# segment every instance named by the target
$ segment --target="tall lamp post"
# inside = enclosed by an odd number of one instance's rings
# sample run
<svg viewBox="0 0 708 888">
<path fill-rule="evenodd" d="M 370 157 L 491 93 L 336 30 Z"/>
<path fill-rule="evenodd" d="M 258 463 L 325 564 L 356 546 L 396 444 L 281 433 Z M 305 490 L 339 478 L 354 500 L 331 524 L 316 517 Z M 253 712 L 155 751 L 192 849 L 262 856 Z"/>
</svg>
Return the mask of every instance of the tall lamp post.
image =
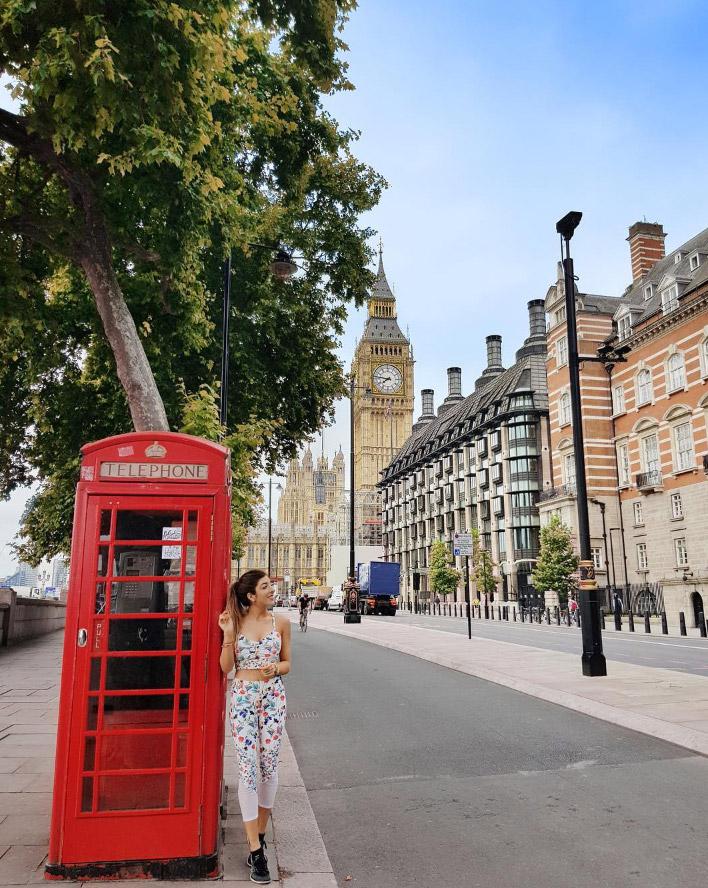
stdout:
<svg viewBox="0 0 708 888">
<path fill-rule="evenodd" d="M 268 513 L 268 533 L 267 556 L 267 568 L 269 579 L 272 575 L 272 500 L 273 476 L 269 474 Z M 282 492 L 283 487 L 279 484 L 276 484 L 276 490 Z"/>
<path fill-rule="evenodd" d="M 578 535 L 580 548 L 579 583 L 579 599 L 583 648 L 582 657 L 582 675 L 593 677 L 607 675 L 606 660 L 603 652 L 598 592 L 591 552 L 582 419 L 575 296 L 575 279 L 573 261 L 570 255 L 570 241 L 582 217 L 582 212 L 572 211 L 556 223 L 556 230 L 561 236 L 561 255 L 564 271 L 566 316 L 568 347 L 568 364 L 570 388 L 578 522 Z"/>
<path fill-rule="evenodd" d="M 371 397 L 371 389 L 363 386 L 357 386 L 354 374 L 350 377 L 349 393 L 350 397 L 350 486 L 349 531 L 349 577 L 346 587 L 346 593 L 344 597 L 344 623 L 361 623 L 361 616 L 358 611 L 358 591 L 356 587 L 355 572 L 356 565 L 355 558 L 355 464 L 354 398 L 357 391 L 363 392 L 365 398 Z M 351 596 L 354 592 L 355 607 L 351 607 Z"/>
<path fill-rule="evenodd" d="M 222 339 L 221 365 L 220 384 L 220 422 L 222 426 L 226 426 L 227 418 L 229 376 L 229 326 L 231 306 L 231 250 L 223 263 Z M 271 245 L 248 243 L 249 247 L 268 250 L 275 254 L 270 264 L 270 270 L 272 275 L 279 280 L 284 281 L 292 277 L 297 271 L 297 266 L 292 257 L 281 245 Z"/>
</svg>

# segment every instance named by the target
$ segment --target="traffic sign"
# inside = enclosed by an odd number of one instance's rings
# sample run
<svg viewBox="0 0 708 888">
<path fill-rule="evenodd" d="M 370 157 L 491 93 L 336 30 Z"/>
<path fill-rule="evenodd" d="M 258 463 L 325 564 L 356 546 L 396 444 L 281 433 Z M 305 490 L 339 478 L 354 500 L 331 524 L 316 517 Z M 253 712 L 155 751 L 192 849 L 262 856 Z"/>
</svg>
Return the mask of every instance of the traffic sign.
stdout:
<svg viewBox="0 0 708 888">
<path fill-rule="evenodd" d="M 473 554 L 472 539 L 472 533 L 454 533 L 453 542 L 453 554 L 456 556 L 470 556 Z"/>
</svg>

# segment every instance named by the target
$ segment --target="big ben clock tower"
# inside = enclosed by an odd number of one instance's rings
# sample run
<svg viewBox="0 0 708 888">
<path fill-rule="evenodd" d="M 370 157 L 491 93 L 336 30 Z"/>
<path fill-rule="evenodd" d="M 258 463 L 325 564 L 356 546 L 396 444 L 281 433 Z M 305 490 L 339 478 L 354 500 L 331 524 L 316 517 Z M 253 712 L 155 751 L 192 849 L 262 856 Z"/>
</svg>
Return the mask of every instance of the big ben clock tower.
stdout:
<svg viewBox="0 0 708 888">
<path fill-rule="evenodd" d="M 380 246 L 378 273 L 368 301 L 368 317 L 363 335 L 358 343 L 352 364 L 352 372 L 355 378 L 354 404 L 355 468 L 355 490 L 375 492 L 382 471 L 411 434 L 414 402 L 413 354 L 410 344 L 398 326 L 396 300 L 386 278 Z"/>
</svg>

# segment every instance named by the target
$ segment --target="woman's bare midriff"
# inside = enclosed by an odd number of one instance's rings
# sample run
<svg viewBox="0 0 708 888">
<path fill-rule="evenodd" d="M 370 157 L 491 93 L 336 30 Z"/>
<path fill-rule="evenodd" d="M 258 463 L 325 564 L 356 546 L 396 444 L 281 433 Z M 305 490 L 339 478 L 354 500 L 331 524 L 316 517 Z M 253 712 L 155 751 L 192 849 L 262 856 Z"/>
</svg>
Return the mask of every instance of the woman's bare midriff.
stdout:
<svg viewBox="0 0 708 888">
<path fill-rule="evenodd" d="M 272 679 L 264 679 L 259 669 L 241 669 L 236 672 L 233 680 L 250 681 L 269 681 Z"/>
</svg>

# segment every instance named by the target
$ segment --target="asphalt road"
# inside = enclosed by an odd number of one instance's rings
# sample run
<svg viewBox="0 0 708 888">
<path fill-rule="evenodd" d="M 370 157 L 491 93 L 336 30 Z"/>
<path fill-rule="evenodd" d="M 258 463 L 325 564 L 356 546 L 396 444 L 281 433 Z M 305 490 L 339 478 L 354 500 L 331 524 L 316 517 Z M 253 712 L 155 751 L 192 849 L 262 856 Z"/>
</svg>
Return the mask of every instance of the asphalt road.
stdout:
<svg viewBox="0 0 708 888">
<path fill-rule="evenodd" d="M 636 622 L 637 631 L 631 634 L 626 631 L 626 622 L 622 633 L 608 632 L 603 633 L 603 648 L 607 658 L 639 665 L 671 669 L 708 676 L 708 640 L 699 638 L 686 638 L 657 635 L 644 635 L 642 622 Z M 581 655 L 582 650 L 580 632 L 577 627 L 557 626 L 553 625 L 489 621 L 472 619 L 472 633 L 477 636 Z M 366 620 L 391 621 L 401 621 L 411 625 L 453 632 L 467 635 L 467 624 L 465 619 L 458 617 L 416 615 L 401 611 L 394 617 L 365 617 Z M 332 620 L 342 621 L 342 613 L 331 613 Z"/>
<path fill-rule="evenodd" d="M 708 760 L 670 745 L 466 675 L 382 647 L 312 629 L 303 635 L 293 626 L 293 672 L 287 677 L 288 731 L 340 888 L 433 888 L 442 885 L 472 888 L 683 888 L 705 884 L 705 852 L 708 836 Z"/>
</svg>

